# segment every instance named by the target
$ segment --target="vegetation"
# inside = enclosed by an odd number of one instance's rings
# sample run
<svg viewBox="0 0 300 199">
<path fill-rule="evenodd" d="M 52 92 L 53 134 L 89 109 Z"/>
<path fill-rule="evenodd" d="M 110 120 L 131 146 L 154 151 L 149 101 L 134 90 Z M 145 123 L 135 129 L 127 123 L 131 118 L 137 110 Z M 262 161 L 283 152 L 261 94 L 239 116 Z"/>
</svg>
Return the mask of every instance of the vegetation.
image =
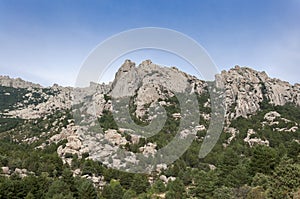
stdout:
<svg viewBox="0 0 300 199">
<path fill-rule="evenodd" d="M 17 118 L 0 118 L 0 167 L 8 167 L 11 172 L 10 177 L 0 174 L 0 198 L 108 198 L 115 199 L 138 198 L 159 198 L 163 197 L 175 199 L 188 198 L 218 198 L 222 199 L 241 198 L 249 199 L 278 198 L 291 198 L 300 192 L 300 145 L 294 140 L 299 140 L 300 131 L 290 132 L 282 132 L 274 130 L 274 128 L 290 125 L 289 123 L 278 123 L 275 127 L 263 126 L 261 123 L 265 114 L 271 110 L 277 110 L 283 117 L 300 124 L 300 108 L 290 104 L 280 107 L 266 106 L 263 110 L 248 118 L 238 118 L 232 121 L 231 126 L 239 130 L 239 134 L 232 140 L 231 144 L 224 148 L 223 144 L 228 138 L 228 134 L 222 133 L 218 142 L 209 155 L 202 159 L 198 159 L 198 153 L 202 143 L 202 139 L 206 132 L 198 132 L 197 137 L 186 152 L 176 161 L 160 174 L 154 173 L 148 175 L 128 173 L 108 168 L 99 162 L 88 159 L 88 154 L 84 154 L 81 159 L 71 153 L 66 155 L 73 160 L 71 165 L 64 164 L 57 154 L 57 149 L 60 145 L 64 145 L 67 141 L 62 141 L 56 144 L 47 144 L 43 150 L 35 147 L 46 141 L 49 136 L 58 132 L 69 123 L 71 116 L 69 112 L 58 112 L 43 119 L 29 120 L 24 120 Z M 176 132 L 180 121 L 173 118 L 172 114 L 181 111 L 175 96 L 168 100 L 169 106 L 165 106 L 168 114 L 168 119 L 163 129 L 157 134 L 147 139 L 142 139 L 135 145 L 127 145 L 126 149 L 137 152 L 138 148 L 148 142 L 155 142 L 159 148 L 164 147 L 173 137 Z M 242 140 L 246 137 L 248 128 L 254 129 L 258 137 L 269 140 L 271 146 L 257 145 L 251 147 Z M 117 129 L 113 116 L 109 111 L 105 111 L 99 121 L 104 130 L 111 128 Z M 94 186 L 92 182 L 85 178 L 103 176 L 106 184 L 101 189 Z M 200 113 L 210 113 L 209 109 L 204 105 L 209 95 L 198 96 Z M 50 134 L 33 143 L 22 142 L 25 136 L 39 136 L 44 132 L 50 132 Z M 18 97 L 14 97 L 9 103 L 0 99 L 2 110 L 11 107 L 18 102 Z M 27 169 L 27 176 L 22 178 L 16 174 L 12 174 L 16 168 Z M 170 180 L 166 183 L 159 179 L 159 174 L 168 177 L 175 177 L 174 181 Z M 84 177 L 74 177 L 72 172 L 80 168 Z M 5 92 L 26 94 L 26 92 L 21 90 L 17 92 L 12 89 Z M 201 119 L 200 123 L 207 126 L 206 122 Z M 130 135 L 126 135 L 126 139 L 130 140 Z M 111 99 L 106 95 L 106 100 Z M 153 182 L 149 182 L 150 177 Z"/>
<path fill-rule="evenodd" d="M 35 105 L 46 101 L 47 100 L 43 95 L 42 97 L 41 93 L 45 93 L 49 96 L 57 94 L 50 89 L 48 88 L 39 89 L 31 91 L 28 90 L 23 88 L 17 88 L 1 86 L 0 84 L 0 112 L 6 112 L 15 108 L 18 108 L 27 106 L 32 104 Z"/>
</svg>

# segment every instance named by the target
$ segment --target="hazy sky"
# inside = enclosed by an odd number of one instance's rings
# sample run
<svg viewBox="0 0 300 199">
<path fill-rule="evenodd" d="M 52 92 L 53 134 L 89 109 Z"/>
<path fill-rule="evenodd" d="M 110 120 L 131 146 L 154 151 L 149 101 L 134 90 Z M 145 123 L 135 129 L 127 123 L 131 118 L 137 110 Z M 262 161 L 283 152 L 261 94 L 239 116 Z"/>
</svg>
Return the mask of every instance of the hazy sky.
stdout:
<svg viewBox="0 0 300 199">
<path fill-rule="evenodd" d="M 138 0 L 134 1 L 126 0 L 100 0 L 96 1 L 64 0 L 55 1 L 45 0 L 0 0 L 0 74 L 15 77 L 21 77 L 27 80 L 40 83 L 47 86 L 56 83 L 73 86 L 82 63 L 88 55 L 98 44 L 114 34 L 134 28 L 149 27 L 161 27 L 173 29 L 189 36 L 194 39 L 206 49 L 220 70 L 228 69 L 236 65 L 247 66 L 259 70 L 264 70 L 271 76 L 294 83 L 299 82 L 300 66 L 300 0 L 203 0 L 199 1 L 155 0 Z M 137 62 L 148 58 L 160 64 L 167 65 L 176 65 L 181 69 L 188 72 L 190 71 L 176 59 L 171 59 L 163 54 L 145 52 L 140 54 L 126 56 L 121 58 L 130 58 Z M 114 69 L 107 74 L 106 80 L 113 77 Z M 120 64 L 121 60 L 115 62 Z"/>
</svg>

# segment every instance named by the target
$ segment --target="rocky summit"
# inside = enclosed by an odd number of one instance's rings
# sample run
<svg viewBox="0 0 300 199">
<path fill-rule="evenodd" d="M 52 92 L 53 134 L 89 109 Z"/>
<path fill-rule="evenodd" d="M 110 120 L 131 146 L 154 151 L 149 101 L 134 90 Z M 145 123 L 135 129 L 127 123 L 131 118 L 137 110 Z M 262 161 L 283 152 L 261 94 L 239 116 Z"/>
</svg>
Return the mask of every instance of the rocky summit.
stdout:
<svg viewBox="0 0 300 199">
<path fill-rule="evenodd" d="M 113 82 L 107 84 L 91 82 L 89 86 L 83 88 L 63 87 L 56 84 L 46 87 L 19 79 L 15 79 L 0 75 L 0 167 L 0 199 L 4 179 L 14 180 L 15 175 L 21 180 L 33 179 L 54 181 L 65 185 L 71 182 L 65 179 L 79 180 L 88 180 L 104 199 L 106 192 L 119 188 L 122 194 L 132 191 L 134 198 L 146 194 L 160 198 L 166 198 L 172 191 L 170 187 L 181 187 L 187 198 L 219 198 L 216 193 L 229 195 L 224 198 L 296 198 L 300 191 L 300 169 L 299 164 L 300 142 L 300 84 L 291 85 L 287 82 L 268 76 L 266 72 L 259 72 L 247 67 L 236 66 L 229 70 L 216 74 L 215 81 L 207 82 L 181 71 L 177 68 L 158 65 L 147 59 L 138 65 L 130 60 L 126 60 L 115 74 Z M 207 134 L 212 118 L 219 114 L 214 113 L 215 98 L 224 99 L 217 104 L 227 110 L 218 116 L 224 117 L 223 133 L 217 137 L 218 141 L 207 156 L 200 159 L 198 155 L 201 145 L 214 136 L 214 132 Z M 169 164 L 160 159 L 155 159 L 175 137 L 180 144 L 190 136 L 194 136 L 186 150 L 181 152 L 177 160 Z M 181 125 L 185 119 L 191 117 L 192 110 L 197 110 L 197 121 L 182 127 Z M 145 167 L 149 173 L 133 176 L 117 172 L 124 171 L 140 171 L 139 167 Z M 191 104 L 189 99 L 181 101 L 179 95 L 194 95 L 198 104 Z M 203 180 L 213 182 L 211 191 L 203 185 Z M 293 183 L 284 184 L 289 178 L 293 178 Z M 68 173 L 62 169 L 67 167 Z M 188 110 L 182 110 L 192 105 Z"/>
<path fill-rule="evenodd" d="M 260 105 L 264 100 L 271 104 L 280 106 L 284 105 L 288 103 L 292 103 L 298 106 L 300 105 L 300 84 L 291 85 L 287 82 L 277 79 L 268 77 L 268 75 L 264 72 L 259 72 L 249 68 L 236 66 L 234 68 L 228 71 L 224 71 L 220 74 L 216 78 L 219 84 L 223 84 L 225 88 L 226 92 L 226 101 L 228 106 L 234 106 L 234 111 L 233 113 L 234 117 L 242 116 L 246 118 L 248 114 L 252 114 L 261 109 Z"/>
<path fill-rule="evenodd" d="M 38 84 L 27 82 L 19 78 L 15 79 L 4 76 L 0 76 L 0 85 L 3 87 L 10 87 L 18 89 L 25 89 L 27 93 L 23 98 L 25 102 L 20 101 L 11 111 L 4 114 L 25 119 L 29 119 L 41 117 L 56 110 L 71 109 L 71 104 L 78 103 L 72 97 L 72 93 L 75 89 L 76 94 L 82 93 L 81 99 L 87 96 L 95 97 L 95 102 L 100 103 L 110 103 L 102 99 L 106 94 L 115 98 L 134 96 L 137 107 L 136 114 L 143 117 L 143 106 L 161 99 L 167 98 L 170 94 L 163 91 L 172 92 L 185 92 L 189 86 L 193 89 L 189 92 L 194 92 L 200 95 L 206 91 L 207 83 L 183 72 L 174 67 L 166 67 L 155 64 L 150 60 L 146 60 L 137 66 L 135 63 L 129 60 L 125 60 L 124 64 L 118 70 L 112 83 L 107 85 L 103 84 L 91 83 L 89 87 L 83 88 L 62 87 L 55 84 L 50 87 L 44 88 Z M 264 72 L 259 72 L 247 67 L 236 66 L 228 71 L 224 71 L 216 75 L 216 84 L 224 89 L 226 97 L 226 103 L 228 110 L 229 118 L 245 117 L 260 110 L 261 104 L 265 101 L 270 104 L 277 106 L 281 106 L 290 103 L 300 106 L 300 84 L 292 85 L 285 81 L 270 77 Z M 40 103 L 26 105 L 27 101 L 35 98 L 35 94 L 43 96 L 47 99 Z M 22 105 L 22 109 L 17 107 Z"/>
</svg>

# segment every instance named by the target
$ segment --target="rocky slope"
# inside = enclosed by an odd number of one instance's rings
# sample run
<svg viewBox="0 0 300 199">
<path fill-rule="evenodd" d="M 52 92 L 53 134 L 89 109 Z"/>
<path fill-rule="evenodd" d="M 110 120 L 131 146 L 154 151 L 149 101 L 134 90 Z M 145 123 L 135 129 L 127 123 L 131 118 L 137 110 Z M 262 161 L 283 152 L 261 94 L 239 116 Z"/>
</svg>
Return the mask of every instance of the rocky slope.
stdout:
<svg viewBox="0 0 300 199">
<path fill-rule="evenodd" d="M 208 94 L 208 83 L 181 71 L 174 67 L 163 67 L 146 60 L 137 66 L 134 62 L 126 60 L 116 74 L 113 82 L 109 85 L 92 83 L 89 87 L 79 88 L 63 87 L 56 85 L 44 89 L 39 85 L 24 81 L 20 79 L 12 79 L 6 76 L 0 76 L 0 87 L 5 88 L 10 87 L 16 89 L 23 89 L 25 96 L 19 96 L 16 103 L 12 105 L 10 109 L 6 109 L 1 112 L 2 118 L 19 118 L 27 120 L 32 120 L 40 118 L 47 120 L 47 115 L 55 114 L 56 112 L 72 110 L 73 115 L 83 123 L 87 124 L 84 129 L 71 119 L 68 125 L 58 129 L 54 135 L 47 138 L 47 143 L 57 143 L 62 140 L 66 139 L 68 144 L 59 147 L 57 152 L 67 163 L 71 164 L 68 154 L 77 154 L 79 158 L 84 154 L 96 149 L 102 152 L 108 165 L 122 166 L 120 162 L 111 160 L 109 154 L 116 152 L 120 147 L 137 143 L 141 136 L 133 136 L 129 139 L 125 139 L 127 133 L 136 130 L 128 128 L 106 129 L 102 134 L 98 134 L 99 138 L 104 138 L 113 145 L 106 145 L 102 148 L 96 145 L 96 139 L 92 136 L 87 136 L 81 131 L 93 132 L 97 125 L 95 118 L 105 118 L 108 112 L 114 111 L 112 99 L 119 99 L 133 96 L 132 100 L 133 114 L 144 123 L 158 116 L 149 114 L 151 108 L 155 108 L 158 104 L 165 107 L 171 106 L 170 98 L 174 97 L 175 93 L 195 93 L 200 97 Z M 293 85 L 278 79 L 271 78 L 264 72 L 259 72 L 246 67 L 236 67 L 228 71 L 223 71 L 216 76 L 216 84 L 219 88 L 223 88 L 225 93 L 225 103 L 227 108 L 225 130 L 230 136 L 224 144 L 225 147 L 234 139 L 239 132 L 236 128 L 230 127 L 231 121 L 241 116 L 246 118 L 254 114 L 267 105 L 281 106 L 290 103 L 300 107 L 300 84 Z M 203 103 L 203 108 L 199 113 L 204 122 L 194 128 L 198 131 L 205 131 L 210 120 L 210 111 L 202 111 L 211 108 L 210 99 L 206 96 Z M 248 129 L 248 133 L 244 138 L 245 143 L 250 145 L 259 144 L 269 145 L 269 141 L 258 137 L 254 137 L 255 133 L 254 129 Z M 147 142 L 138 150 L 146 155 L 155 153 L 158 147 L 155 143 Z M 280 130 L 289 132 L 298 130 L 298 124 L 294 123 L 290 128 L 276 128 Z M 172 115 L 174 120 L 179 120 L 183 116 L 175 111 Z M 1 94 L 1 100 L 5 100 L 10 93 L 6 92 Z M 267 122 L 272 122 L 270 118 L 273 113 L 265 116 Z M 128 161 L 135 162 L 135 156 L 131 155 Z M 42 144 L 39 148 L 43 148 L 46 144 Z M 36 137 L 33 142 L 41 138 Z M 123 109 L 128 109 L 127 104 Z M 28 139 L 24 137 L 20 141 Z"/>
</svg>

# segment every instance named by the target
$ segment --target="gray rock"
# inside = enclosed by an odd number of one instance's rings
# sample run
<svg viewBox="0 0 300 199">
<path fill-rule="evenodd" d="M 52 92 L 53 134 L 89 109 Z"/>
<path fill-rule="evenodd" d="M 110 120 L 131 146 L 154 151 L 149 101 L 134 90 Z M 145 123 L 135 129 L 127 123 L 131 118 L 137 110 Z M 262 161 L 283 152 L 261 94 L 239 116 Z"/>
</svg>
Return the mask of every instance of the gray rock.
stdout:
<svg viewBox="0 0 300 199">
<path fill-rule="evenodd" d="M 9 175 L 10 174 L 10 170 L 9 167 L 1 167 L 3 175 L 4 174 Z"/>
</svg>

